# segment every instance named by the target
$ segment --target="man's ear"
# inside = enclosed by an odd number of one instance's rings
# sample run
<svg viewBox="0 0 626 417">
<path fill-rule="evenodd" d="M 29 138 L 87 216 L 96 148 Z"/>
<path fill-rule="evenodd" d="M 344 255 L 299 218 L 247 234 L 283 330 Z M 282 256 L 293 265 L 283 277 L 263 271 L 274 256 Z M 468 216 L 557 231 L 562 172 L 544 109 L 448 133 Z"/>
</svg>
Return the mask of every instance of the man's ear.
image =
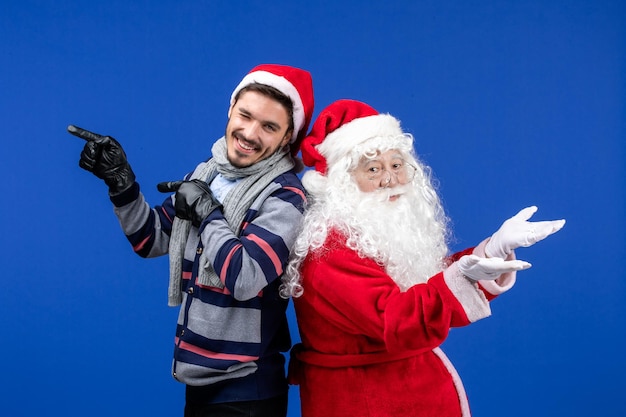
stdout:
<svg viewBox="0 0 626 417">
<path fill-rule="evenodd" d="M 293 133 L 292 130 L 287 130 L 287 131 L 284 137 L 281 142 L 280 146 L 281 148 L 288 144 L 290 142 Z"/>
<path fill-rule="evenodd" d="M 227 115 L 229 120 L 231 118 L 231 114 L 234 107 L 234 103 L 230 105 Z"/>
</svg>

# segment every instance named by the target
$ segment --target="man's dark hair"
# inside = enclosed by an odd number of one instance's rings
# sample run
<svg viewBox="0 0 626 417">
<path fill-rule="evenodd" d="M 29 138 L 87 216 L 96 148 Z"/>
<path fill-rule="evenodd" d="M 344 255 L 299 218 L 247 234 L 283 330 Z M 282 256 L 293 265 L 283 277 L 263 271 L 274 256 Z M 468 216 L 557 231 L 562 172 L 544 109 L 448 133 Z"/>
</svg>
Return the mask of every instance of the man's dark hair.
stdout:
<svg viewBox="0 0 626 417">
<path fill-rule="evenodd" d="M 234 103 L 236 103 L 241 95 L 245 92 L 250 91 L 254 91 L 264 95 L 280 103 L 285 109 L 287 111 L 289 124 L 287 131 L 287 133 L 293 132 L 294 128 L 293 113 L 293 102 L 289 97 L 274 87 L 268 85 L 257 83 L 251 83 L 240 89 L 234 97 Z"/>
</svg>

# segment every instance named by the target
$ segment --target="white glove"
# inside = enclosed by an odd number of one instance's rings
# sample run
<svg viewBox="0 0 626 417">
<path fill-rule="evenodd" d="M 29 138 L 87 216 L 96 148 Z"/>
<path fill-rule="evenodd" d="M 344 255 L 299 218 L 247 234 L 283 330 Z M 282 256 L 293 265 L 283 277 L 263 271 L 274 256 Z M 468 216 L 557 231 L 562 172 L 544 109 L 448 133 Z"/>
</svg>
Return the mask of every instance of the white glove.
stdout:
<svg viewBox="0 0 626 417">
<path fill-rule="evenodd" d="M 565 220 L 561 220 L 532 222 L 527 221 L 537 210 L 537 206 L 531 206 L 523 209 L 513 217 L 505 221 L 499 229 L 491 237 L 485 247 L 485 252 L 488 257 L 496 257 L 505 259 L 513 250 L 519 247 L 528 247 L 534 244 L 561 229 L 565 223 Z"/>
<path fill-rule="evenodd" d="M 474 254 L 462 256 L 457 262 L 458 268 L 463 275 L 475 281 L 484 280 L 493 280 L 497 279 L 503 274 L 530 268 L 531 264 L 525 261 L 519 260 L 514 260 L 506 261 L 498 257 L 488 258 L 480 257 Z"/>
</svg>

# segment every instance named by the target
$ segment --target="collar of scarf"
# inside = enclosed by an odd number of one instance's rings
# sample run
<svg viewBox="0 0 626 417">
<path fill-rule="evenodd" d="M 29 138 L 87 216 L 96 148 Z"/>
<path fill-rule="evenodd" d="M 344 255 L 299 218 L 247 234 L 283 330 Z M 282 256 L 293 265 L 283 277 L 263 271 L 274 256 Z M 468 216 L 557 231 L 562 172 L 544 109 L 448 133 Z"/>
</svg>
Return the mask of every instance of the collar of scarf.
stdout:
<svg viewBox="0 0 626 417">
<path fill-rule="evenodd" d="M 254 201 L 259 195 L 276 177 L 294 168 L 295 164 L 290 155 L 289 147 L 284 147 L 265 159 L 245 168 L 237 168 L 229 163 L 227 156 L 226 138 L 222 137 L 213 145 L 212 150 L 213 157 L 196 168 L 189 179 L 202 179 L 209 183 L 213 180 L 218 173 L 229 179 L 241 179 L 238 183 L 227 195 L 222 203 L 224 216 L 235 236 L 239 236 L 244 218 L 246 213 Z M 175 217 L 169 242 L 170 276 L 168 292 L 168 305 L 173 306 L 180 305 L 182 301 L 181 283 L 182 263 L 188 238 L 191 232 L 197 234 L 198 230 L 192 227 L 191 222 Z M 198 276 L 198 284 L 224 289 L 224 285 L 213 269 L 211 262 L 203 252 L 200 257 L 200 262 Z M 195 252 L 196 248 L 190 248 Z"/>
</svg>

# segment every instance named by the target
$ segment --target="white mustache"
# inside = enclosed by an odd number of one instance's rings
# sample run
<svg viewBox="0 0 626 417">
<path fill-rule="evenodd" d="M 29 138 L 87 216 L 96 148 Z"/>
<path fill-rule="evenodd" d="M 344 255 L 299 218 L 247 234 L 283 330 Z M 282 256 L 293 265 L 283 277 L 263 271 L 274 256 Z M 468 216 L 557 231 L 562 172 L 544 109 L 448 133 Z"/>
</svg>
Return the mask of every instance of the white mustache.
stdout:
<svg viewBox="0 0 626 417">
<path fill-rule="evenodd" d="M 406 184 L 404 185 L 398 185 L 392 188 L 384 187 L 386 188 L 378 188 L 375 192 L 371 193 L 367 193 L 369 198 L 376 202 L 387 202 L 393 196 L 399 196 L 407 193 L 412 185 Z"/>
</svg>

